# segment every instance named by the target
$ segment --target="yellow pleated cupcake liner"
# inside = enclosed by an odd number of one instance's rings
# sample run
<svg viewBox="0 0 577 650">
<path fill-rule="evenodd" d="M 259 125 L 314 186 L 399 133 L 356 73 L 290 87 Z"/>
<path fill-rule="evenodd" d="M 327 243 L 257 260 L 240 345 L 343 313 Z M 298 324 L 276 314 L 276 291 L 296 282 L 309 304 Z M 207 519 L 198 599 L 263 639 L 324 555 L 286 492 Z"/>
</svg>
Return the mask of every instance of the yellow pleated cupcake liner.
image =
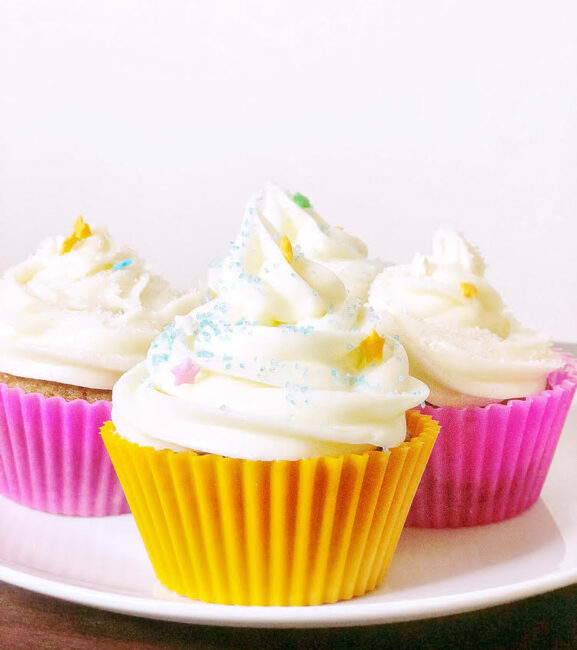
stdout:
<svg viewBox="0 0 577 650">
<path fill-rule="evenodd" d="M 110 421 L 101 429 L 103 438 L 126 495 L 158 579 L 168 588 L 182 595 L 212 603 L 246 605 L 315 605 L 349 599 L 374 589 L 384 579 L 414 495 L 439 430 L 437 422 L 412 410 L 406 414 L 411 439 L 390 450 L 288 461 L 250 461 L 188 451 L 179 453 L 139 446 L 120 437 Z"/>
</svg>

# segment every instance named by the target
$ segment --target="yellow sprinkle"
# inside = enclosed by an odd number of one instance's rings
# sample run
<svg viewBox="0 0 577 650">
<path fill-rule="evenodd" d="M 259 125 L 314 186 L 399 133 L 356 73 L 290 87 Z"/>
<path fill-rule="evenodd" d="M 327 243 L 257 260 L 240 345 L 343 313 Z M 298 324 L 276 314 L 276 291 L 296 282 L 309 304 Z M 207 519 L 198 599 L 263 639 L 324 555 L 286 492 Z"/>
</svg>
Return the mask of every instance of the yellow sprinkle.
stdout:
<svg viewBox="0 0 577 650">
<path fill-rule="evenodd" d="M 280 241 L 279 245 L 280 249 L 284 256 L 287 261 L 292 265 L 293 259 L 293 251 L 291 243 L 287 236 L 284 234 Z"/>
<path fill-rule="evenodd" d="M 74 235 L 73 235 L 66 237 L 63 243 L 60 251 L 60 255 L 65 255 L 63 254 L 68 253 L 77 242 L 78 241 Z"/>
<path fill-rule="evenodd" d="M 111 263 L 104 263 L 104 264 L 93 267 L 90 271 L 87 272 L 87 276 L 93 276 L 101 272 L 112 269 L 113 264 Z"/>
<path fill-rule="evenodd" d="M 370 363 L 375 360 L 382 360 L 383 356 L 383 346 L 385 342 L 385 338 L 381 337 L 374 329 L 370 335 L 365 338 L 360 344 L 360 347 L 364 354 L 366 363 Z"/>
<path fill-rule="evenodd" d="M 89 225 L 84 222 L 83 218 L 79 216 L 74 225 L 72 234 L 65 238 L 60 251 L 60 255 L 67 253 L 80 241 L 92 235 L 92 233 Z"/>
<path fill-rule="evenodd" d="M 90 226 L 83 220 L 82 216 L 79 216 L 76 221 L 74 225 L 74 234 L 78 240 L 81 240 L 88 237 L 92 234 Z"/>
<path fill-rule="evenodd" d="M 474 298 L 476 297 L 478 292 L 476 287 L 472 284 L 468 283 L 461 283 L 460 286 L 463 293 L 464 297 L 469 298 Z"/>
</svg>

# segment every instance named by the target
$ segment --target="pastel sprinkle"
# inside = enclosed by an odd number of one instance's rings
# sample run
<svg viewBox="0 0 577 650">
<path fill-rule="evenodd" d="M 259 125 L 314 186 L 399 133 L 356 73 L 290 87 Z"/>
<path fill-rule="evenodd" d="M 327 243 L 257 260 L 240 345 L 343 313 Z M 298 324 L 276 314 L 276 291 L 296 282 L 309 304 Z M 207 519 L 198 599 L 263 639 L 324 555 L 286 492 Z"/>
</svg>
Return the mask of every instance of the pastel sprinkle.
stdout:
<svg viewBox="0 0 577 650">
<path fill-rule="evenodd" d="M 465 298 L 473 298 L 477 297 L 478 291 L 474 284 L 468 283 L 460 283 L 460 287 Z"/>
<path fill-rule="evenodd" d="M 117 263 L 112 266 L 112 270 L 115 271 L 120 270 L 132 264 L 132 259 L 128 258 Z"/>
<path fill-rule="evenodd" d="M 383 346 L 386 340 L 378 334 L 374 329 L 370 335 L 365 338 L 360 344 L 360 345 L 365 357 L 366 363 L 370 363 L 375 360 L 382 360 L 383 356 Z"/>
<path fill-rule="evenodd" d="M 92 232 L 89 225 L 84 222 L 83 218 L 79 215 L 74 225 L 72 234 L 65 238 L 60 251 L 60 255 L 67 253 L 80 241 L 92 235 Z"/>
<path fill-rule="evenodd" d="M 295 193 L 292 198 L 293 202 L 300 207 L 304 209 L 305 208 L 310 208 L 311 204 L 308 198 L 302 194 L 300 193 Z"/>
<path fill-rule="evenodd" d="M 283 235 L 279 243 L 279 247 L 285 258 L 290 265 L 293 261 L 293 249 L 290 241 L 286 235 Z"/>
<path fill-rule="evenodd" d="M 171 371 L 175 377 L 175 385 L 188 384 L 193 384 L 197 375 L 200 370 L 200 366 L 194 364 L 190 358 L 186 358 L 177 366 L 171 369 Z"/>
</svg>

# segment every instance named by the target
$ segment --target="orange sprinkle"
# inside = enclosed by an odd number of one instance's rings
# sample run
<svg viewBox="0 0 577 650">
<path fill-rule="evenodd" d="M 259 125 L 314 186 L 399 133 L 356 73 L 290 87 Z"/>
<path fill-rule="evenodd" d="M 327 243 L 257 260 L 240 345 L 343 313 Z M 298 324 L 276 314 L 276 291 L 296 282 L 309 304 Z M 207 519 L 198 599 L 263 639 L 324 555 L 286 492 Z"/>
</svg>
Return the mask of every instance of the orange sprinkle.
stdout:
<svg viewBox="0 0 577 650">
<path fill-rule="evenodd" d="M 383 347 L 385 342 L 385 338 L 381 337 L 374 329 L 370 335 L 365 338 L 360 344 L 360 347 L 364 354 L 366 363 L 370 363 L 375 360 L 382 360 L 383 356 Z"/>
</svg>

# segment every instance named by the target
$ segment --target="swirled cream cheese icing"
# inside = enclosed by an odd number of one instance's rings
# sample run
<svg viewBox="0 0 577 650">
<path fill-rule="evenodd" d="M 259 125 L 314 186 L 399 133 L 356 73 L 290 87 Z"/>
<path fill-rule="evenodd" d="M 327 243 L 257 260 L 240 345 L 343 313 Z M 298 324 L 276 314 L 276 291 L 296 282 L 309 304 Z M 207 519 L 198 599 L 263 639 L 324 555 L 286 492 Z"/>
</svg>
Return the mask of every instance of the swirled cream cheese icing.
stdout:
<svg viewBox="0 0 577 650">
<path fill-rule="evenodd" d="M 176 320 L 153 342 L 146 360 L 124 375 L 114 387 L 112 419 L 120 435 L 139 444 L 178 451 L 186 449 L 248 459 L 289 460 L 395 446 L 406 438 L 405 411 L 423 401 L 429 391 L 421 382 L 409 376 L 407 355 L 394 336 L 383 336 L 383 323 L 357 298 L 350 297 L 338 276 L 326 266 L 297 253 L 289 237 L 278 232 L 260 211 L 248 209 L 239 235 L 220 264 L 218 297 Z"/>
<path fill-rule="evenodd" d="M 367 258 L 367 246 L 358 238 L 349 234 L 340 227 L 330 225 L 315 211 L 307 197 L 299 193 L 294 193 L 270 183 L 247 203 L 246 215 L 257 215 L 265 219 L 282 235 L 286 235 L 291 242 L 295 258 L 303 257 L 323 265 L 333 271 L 342 281 L 349 297 L 357 297 L 366 302 L 370 284 L 386 264 L 381 260 Z M 220 277 L 220 259 L 213 264 L 209 274 L 209 283 L 213 291 L 218 294 L 222 283 L 226 284 L 227 280 Z"/>
<path fill-rule="evenodd" d="M 432 256 L 417 254 L 410 265 L 397 265 L 386 268 L 375 280 L 370 290 L 369 304 L 378 312 L 393 315 L 409 357 L 411 373 L 426 383 L 430 389 L 429 403 L 440 406 L 485 405 L 489 403 L 538 393 L 545 388 L 548 374 L 562 365 L 560 358 L 551 348 L 549 341 L 519 324 L 505 307 L 501 298 L 484 277 L 485 264 L 478 251 L 455 231 L 441 230 L 434 236 Z"/>
<path fill-rule="evenodd" d="M 19 376 L 53 381 L 92 388 L 109 389 L 123 372 L 143 359 L 152 340 L 177 314 L 187 313 L 201 302 L 200 294 L 193 292 L 184 295 L 172 289 L 165 280 L 149 271 L 144 262 L 133 250 L 115 245 L 104 229 L 91 229 L 80 217 L 70 237 L 52 237 L 41 243 L 36 253 L 23 262 L 6 270 L 0 279 L 0 371 Z"/>
</svg>

